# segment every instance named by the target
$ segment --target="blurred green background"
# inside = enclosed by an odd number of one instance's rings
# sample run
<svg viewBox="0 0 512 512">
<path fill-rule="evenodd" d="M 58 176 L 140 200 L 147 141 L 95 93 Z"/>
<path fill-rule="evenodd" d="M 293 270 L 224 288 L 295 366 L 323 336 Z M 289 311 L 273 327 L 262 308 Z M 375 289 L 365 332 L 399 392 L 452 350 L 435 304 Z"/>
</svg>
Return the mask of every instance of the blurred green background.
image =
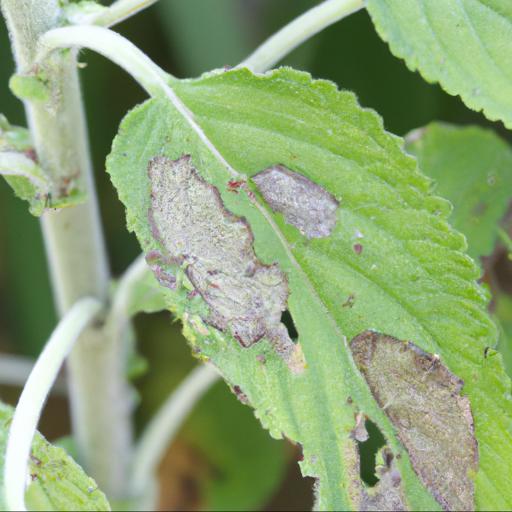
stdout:
<svg viewBox="0 0 512 512">
<path fill-rule="evenodd" d="M 296 461 L 300 451 L 285 442 L 271 440 L 254 419 L 250 409 L 241 405 L 224 384 L 220 382 L 203 400 L 166 456 L 161 473 L 162 482 L 161 505 L 165 510 L 202 509 L 234 510 L 239 509 L 302 510 L 312 507 L 312 481 L 301 479 Z M 488 122 L 479 114 L 466 109 L 459 99 L 447 95 L 436 85 L 429 85 L 390 54 L 388 47 L 379 39 L 366 12 L 360 12 L 327 29 L 292 53 L 283 63 L 311 72 L 314 77 L 334 80 L 340 88 L 354 90 L 363 106 L 375 109 L 382 115 L 387 130 L 401 135 L 432 120 L 442 120 L 460 124 L 476 123 L 491 126 L 504 137 L 510 137 L 500 124 Z M 161 0 L 157 4 L 115 28 L 137 45 L 162 67 L 178 77 L 193 77 L 213 68 L 236 64 L 276 29 L 316 3 L 302 0 Z M 25 204 L 15 198 L 7 185 L 0 180 L 0 350 L 35 357 L 56 323 L 38 220 L 30 215 Z M 88 65 L 81 72 L 102 216 L 113 275 L 118 276 L 138 254 L 138 246 L 133 236 L 126 231 L 123 210 L 104 170 L 104 162 L 119 123 L 125 112 L 146 97 L 140 87 L 121 70 L 102 58 L 89 52 L 82 52 L 80 60 Z M 141 428 L 169 392 L 195 363 L 177 325 L 171 325 L 168 315 L 160 314 L 138 318 L 136 322 L 140 352 L 149 361 L 149 371 L 136 381 L 141 399 L 136 415 L 137 428 Z M 0 111 L 14 124 L 24 125 L 22 106 L 10 93 L 7 82 L 14 69 L 3 19 L 0 23 Z M 41 430 L 51 438 L 66 434 L 69 428 L 65 400 L 53 398 L 46 411 Z M 0 397 L 14 403 L 19 390 L 2 387 Z M 373 477 L 369 466 L 367 478 Z"/>
</svg>

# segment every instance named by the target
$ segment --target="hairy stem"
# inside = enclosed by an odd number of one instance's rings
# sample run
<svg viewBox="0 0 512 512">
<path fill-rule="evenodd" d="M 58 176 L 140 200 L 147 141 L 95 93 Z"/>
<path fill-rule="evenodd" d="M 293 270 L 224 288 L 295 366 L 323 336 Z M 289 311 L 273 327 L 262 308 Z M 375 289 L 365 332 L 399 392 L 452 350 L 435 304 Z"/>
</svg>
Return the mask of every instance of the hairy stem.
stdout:
<svg viewBox="0 0 512 512">
<path fill-rule="evenodd" d="M 83 330 L 100 311 L 102 307 L 101 301 L 90 298 L 84 298 L 77 302 L 65 315 L 51 336 L 33 368 L 22 392 L 11 423 L 6 450 L 5 469 L 5 497 L 9 511 L 26 510 L 24 500 L 28 461 L 32 442 L 44 404 L 61 366 L 72 347 Z"/>
<path fill-rule="evenodd" d="M 23 387 L 34 366 L 35 362 L 34 360 L 22 356 L 2 353 L 0 356 L 0 385 Z M 61 395 L 66 395 L 67 391 L 66 387 L 65 378 L 58 376 L 51 392 Z"/>
<path fill-rule="evenodd" d="M 298 46 L 325 28 L 364 7 L 365 0 L 327 0 L 306 12 L 291 22 L 269 38 L 244 61 L 238 67 L 247 67 L 255 72 L 263 72 L 270 68 Z"/>
<path fill-rule="evenodd" d="M 88 142 L 74 51 L 54 56 L 47 61 L 51 103 L 25 101 L 27 119 L 40 164 L 52 182 L 52 193 L 56 195 L 71 181 L 87 194 L 88 200 L 85 204 L 55 212 L 46 212 L 42 218 L 42 226 L 58 311 L 62 316 L 76 301 L 85 296 L 93 296 L 104 302 L 108 299 L 109 273 L 88 151 Z M 115 498 L 123 497 L 126 484 L 126 470 L 131 453 L 130 391 L 124 377 L 125 363 L 120 356 L 118 340 L 110 339 L 105 329 L 95 325 L 85 331 L 69 357 L 69 375 L 72 422 L 81 462 L 94 477 L 106 493 Z M 60 13 L 58 0 L 1 0 L 2 9 L 9 29 L 18 72 L 26 72 L 33 69 L 38 41 L 42 34 L 58 25 Z"/>
<path fill-rule="evenodd" d="M 109 27 L 121 22 L 157 2 L 159 0 L 118 0 L 91 20 L 91 23 L 102 26 Z"/>
<path fill-rule="evenodd" d="M 171 77 L 160 68 L 130 41 L 113 31 L 101 27 L 89 26 L 72 26 L 49 30 L 40 40 L 37 55 L 37 62 L 42 62 L 54 51 L 61 48 L 87 48 L 95 51 L 103 55 L 124 69 L 151 95 L 159 94 L 162 90 L 162 85 Z"/>
<path fill-rule="evenodd" d="M 189 413 L 203 395 L 220 377 L 216 370 L 206 364 L 195 368 L 169 397 L 146 428 L 135 450 L 132 466 L 131 487 L 137 497 L 143 495 L 147 489 L 151 489 L 151 484 L 163 454 L 163 450 L 170 444 Z"/>
</svg>

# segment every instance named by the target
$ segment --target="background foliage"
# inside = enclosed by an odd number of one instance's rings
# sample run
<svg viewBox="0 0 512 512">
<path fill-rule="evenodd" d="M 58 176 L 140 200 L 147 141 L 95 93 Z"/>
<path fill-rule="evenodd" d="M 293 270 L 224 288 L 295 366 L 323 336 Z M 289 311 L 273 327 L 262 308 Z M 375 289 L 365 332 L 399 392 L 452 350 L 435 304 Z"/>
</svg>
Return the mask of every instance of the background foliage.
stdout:
<svg viewBox="0 0 512 512">
<path fill-rule="evenodd" d="M 224 383 L 219 383 L 206 397 L 189 420 L 166 460 L 173 460 L 172 466 L 164 463 L 161 474 L 166 483 L 160 502 L 166 508 L 284 508 L 303 509 L 311 499 L 311 482 L 301 480 L 295 461 L 299 455 L 295 449 L 283 442 L 272 441 L 260 428 L 249 409 L 239 404 Z M 417 74 L 409 71 L 404 63 L 392 56 L 387 46 L 377 35 L 364 10 L 331 27 L 290 55 L 283 63 L 309 71 L 313 76 L 334 80 L 339 87 L 355 91 L 362 105 L 373 108 L 381 114 L 388 130 L 402 135 L 433 120 L 488 126 L 504 137 L 511 138 L 501 124 L 488 122 L 481 115 L 466 108 L 459 99 L 446 94 L 436 85 L 429 85 Z M 312 2 L 303 0 L 164 0 L 121 26 L 119 30 L 164 68 L 179 77 L 195 76 L 211 68 L 236 64 L 259 42 L 289 20 L 310 6 Z M 55 319 L 38 221 L 28 213 L 26 205 L 14 197 L 9 187 L 0 181 L 0 350 L 35 356 L 54 325 Z M 144 92 L 119 69 L 100 57 L 84 51 L 81 61 L 88 63 L 82 74 L 100 202 L 113 273 L 118 276 L 140 251 L 135 240 L 125 229 L 124 211 L 104 170 L 104 162 L 121 118 L 127 110 L 144 99 Z M 136 381 L 142 400 L 137 412 L 137 426 L 141 427 L 194 362 L 178 328 L 170 330 L 168 315 L 160 314 L 137 319 L 140 351 L 148 359 L 150 371 Z M 512 291 L 510 262 L 502 248 L 490 258 L 485 279 L 500 292 L 499 309 L 505 328 L 510 326 L 512 303 L 506 296 Z M 5 26 L 0 21 L 0 109 L 13 124 L 24 124 L 21 106 L 6 87 L 13 68 Z M 64 400 L 51 399 L 40 430 L 51 439 L 67 433 L 69 428 Z M 15 403 L 18 390 L 0 387 L 0 398 Z"/>
</svg>

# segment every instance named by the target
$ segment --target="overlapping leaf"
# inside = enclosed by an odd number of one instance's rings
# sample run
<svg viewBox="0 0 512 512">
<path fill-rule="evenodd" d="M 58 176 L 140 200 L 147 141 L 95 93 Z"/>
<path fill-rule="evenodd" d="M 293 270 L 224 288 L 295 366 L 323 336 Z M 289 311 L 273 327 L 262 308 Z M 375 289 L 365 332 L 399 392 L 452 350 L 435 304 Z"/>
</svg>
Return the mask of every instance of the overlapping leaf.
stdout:
<svg viewBox="0 0 512 512">
<path fill-rule="evenodd" d="M 510 50 L 512 42 L 512 3 L 507 0 L 368 0 L 367 7 L 381 37 L 390 44 L 391 52 L 404 59 L 411 70 L 419 70 L 426 80 L 439 83 L 449 94 L 461 96 L 466 105 L 475 110 L 482 110 L 489 119 L 503 121 L 508 128 L 512 128 L 512 54 Z"/>
<path fill-rule="evenodd" d="M 0 114 L 0 173 L 13 189 L 17 196 L 29 202 L 31 212 L 35 215 L 39 215 L 43 212 L 49 197 L 51 185 L 47 177 L 35 160 L 35 154 L 31 144 L 28 130 L 23 128 L 10 125 L 4 117 Z"/>
<path fill-rule="evenodd" d="M 37 161 L 37 156 L 30 139 L 29 131 L 25 128 L 10 125 L 4 116 L 0 114 L 0 173 L 11 187 L 19 198 L 28 201 L 31 213 L 36 216 L 40 216 L 47 208 L 58 209 L 73 206 L 83 202 L 85 198 L 84 193 L 75 187 L 74 180 L 64 180 L 58 187 L 53 183 Z"/>
<path fill-rule="evenodd" d="M 361 410 L 380 426 L 396 459 L 410 509 L 433 509 L 440 507 L 419 481 L 389 421 L 372 397 L 347 348 L 347 341 L 369 328 L 409 341 L 438 356 L 451 371 L 466 382 L 463 392 L 470 398 L 480 451 L 480 467 L 476 478 L 476 503 L 479 508 L 509 508 L 508 476 L 512 468 L 509 382 L 505 377 L 500 359 L 484 360 L 484 348 L 495 341 L 496 331 L 486 312 L 487 297 L 475 281 L 480 272 L 465 252 L 465 239 L 448 225 L 449 203 L 430 194 L 430 182 L 418 172 L 415 160 L 403 153 L 401 140 L 385 132 L 377 114 L 360 108 L 352 93 L 337 91 L 333 83 L 313 80 L 306 74 L 284 69 L 259 77 L 241 69 L 172 85 L 201 128 L 193 127 L 166 97 L 150 100 L 130 113 L 123 122 L 107 166 L 126 209 L 129 227 L 135 231 L 146 254 L 162 248 L 152 235 L 148 215 L 151 205 L 148 164 L 156 155 L 176 159 L 188 153 L 201 178 L 218 188 L 225 209 L 246 219 L 253 233 L 256 256 L 265 264 L 278 263 L 287 276 L 290 290 L 288 307 L 295 324 L 306 363 L 304 371 L 293 374 L 266 338 L 245 349 L 232 337 L 204 323 L 205 305 L 181 270 L 170 264 L 167 270 L 177 273 L 177 290 L 165 289 L 169 307 L 184 321 L 185 331 L 197 354 L 212 360 L 231 384 L 240 387 L 265 427 L 276 437 L 284 435 L 303 445 L 302 472 L 319 479 L 317 506 L 322 509 L 345 509 L 358 507 L 352 464 L 354 415 Z M 250 179 L 246 187 L 232 184 L 279 163 L 320 185 L 339 202 L 336 225 L 329 237 L 307 239 L 280 214 L 272 213 Z"/>
<path fill-rule="evenodd" d="M 434 123 L 424 128 L 414 132 L 408 138 L 407 150 L 417 157 L 422 171 L 434 180 L 434 192 L 450 200 L 454 207 L 450 222 L 467 237 L 469 254 L 477 260 L 492 253 L 498 237 L 499 226 L 508 209 L 512 195 L 512 150 L 507 143 L 491 131 L 474 126 L 464 128 L 444 124 Z"/>
<path fill-rule="evenodd" d="M 53 446 L 37 433 L 33 443 L 29 467 L 31 480 L 26 495 L 26 503 L 29 510 L 60 510 L 109 511 L 110 507 L 105 496 L 98 488 L 96 483 L 84 473 L 81 467 L 61 448 Z M 8 430 L 10 425 L 13 412 L 12 408 L 0 402 L 0 510 L 6 510 L 4 499 L 4 461 Z"/>
</svg>

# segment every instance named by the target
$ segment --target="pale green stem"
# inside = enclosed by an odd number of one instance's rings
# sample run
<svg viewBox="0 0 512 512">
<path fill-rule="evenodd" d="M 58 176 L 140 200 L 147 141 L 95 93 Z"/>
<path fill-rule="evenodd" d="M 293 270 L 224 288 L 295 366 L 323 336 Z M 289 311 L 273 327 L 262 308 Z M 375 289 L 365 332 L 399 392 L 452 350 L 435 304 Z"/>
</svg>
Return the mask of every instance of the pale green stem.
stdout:
<svg viewBox="0 0 512 512">
<path fill-rule="evenodd" d="M 87 133 L 77 72 L 76 52 L 72 51 L 53 56 L 39 68 L 44 69 L 48 66 L 47 80 L 52 102 L 25 101 L 26 116 L 40 165 L 52 183 L 52 194 L 57 195 L 66 183 L 75 182 L 88 199 L 86 203 L 56 212 L 46 211 L 41 220 L 56 303 L 60 315 L 64 315 L 71 306 L 84 296 L 93 296 L 102 301 L 107 302 L 110 278 L 89 154 Z M 68 374 L 73 432 L 77 446 L 80 462 L 110 497 L 121 498 L 125 495 L 127 463 L 131 455 L 131 394 L 125 378 L 125 362 L 122 357 L 122 342 L 108 337 L 106 332 L 100 325 L 93 325 L 84 332 L 68 358 Z M 59 0 L 0 0 L 10 34 L 18 72 L 25 73 L 33 71 L 38 41 L 43 34 L 59 25 L 62 13 Z"/>
<path fill-rule="evenodd" d="M 99 26 L 83 26 L 73 26 L 54 29 L 49 31 L 42 36 L 39 41 L 36 62 L 42 62 L 54 51 L 60 48 L 86 48 L 96 51 L 121 67 L 128 73 L 151 95 L 161 94 L 162 86 L 170 77 L 140 50 L 128 40 L 115 32 Z"/>
<path fill-rule="evenodd" d="M 93 18 L 89 21 L 93 24 L 106 27 L 110 27 L 123 21 L 144 9 L 145 9 L 157 2 L 159 0 L 117 0 L 113 4 Z"/>
<path fill-rule="evenodd" d="M 114 339 L 123 340 L 122 344 L 119 348 L 119 354 L 124 361 L 128 361 L 136 341 L 135 334 L 131 326 L 130 322 L 132 314 L 130 307 L 133 303 L 133 299 L 140 281 L 144 279 L 150 271 L 142 255 L 130 265 L 121 278 L 112 300 L 112 304 L 105 322 L 105 329 L 109 336 Z M 127 491 L 131 494 L 131 489 L 127 488 Z"/>
<path fill-rule="evenodd" d="M 154 478 L 165 449 L 170 444 L 189 413 L 206 391 L 219 379 L 219 375 L 215 369 L 208 365 L 202 365 L 195 368 L 169 397 L 149 423 L 142 435 L 135 449 L 132 465 L 132 470 L 130 487 L 134 492 L 135 497 L 143 495 L 146 489 L 151 488 L 151 483 Z"/>
<path fill-rule="evenodd" d="M 101 301 L 91 298 L 84 298 L 75 304 L 65 315 L 51 336 L 33 368 L 22 392 L 15 411 L 9 431 L 6 451 L 4 481 L 5 489 L 5 497 L 8 509 L 12 511 L 26 511 L 24 500 L 28 464 L 32 442 L 43 407 L 50 390 L 65 359 L 82 332 L 100 311 L 102 307 Z"/>
<path fill-rule="evenodd" d="M 238 67 L 247 67 L 255 72 L 263 72 L 269 69 L 298 46 L 325 28 L 364 7 L 366 0 L 327 0 L 304 13 L 269 38 L 246 59 Z"/>
<path fill-rule="evenodd" d="M 0 356 L 0 385 L 6 385 L 10 386 L 23 387 L 34 366 L 35 362 L 34 360 L 18 355 L 1 353 Z M 67 391 L 65 380 L 63 377 L 58 377 L 51 392 L 61 395 L 65 395 Z"/>
<path fill-rule="evenodd" d="M 112 305 L 109 315 L 114 319 L 121 319 L 129 317 L 129 308 L 132 301 L 133 295 L 138 283 L 144 279 L 151 271 L 146 262 L 145 257 L 142 253 L 128 268 L 124 273 L 120 280 L 116 291 L 113 298 Z"/>
</svg>

